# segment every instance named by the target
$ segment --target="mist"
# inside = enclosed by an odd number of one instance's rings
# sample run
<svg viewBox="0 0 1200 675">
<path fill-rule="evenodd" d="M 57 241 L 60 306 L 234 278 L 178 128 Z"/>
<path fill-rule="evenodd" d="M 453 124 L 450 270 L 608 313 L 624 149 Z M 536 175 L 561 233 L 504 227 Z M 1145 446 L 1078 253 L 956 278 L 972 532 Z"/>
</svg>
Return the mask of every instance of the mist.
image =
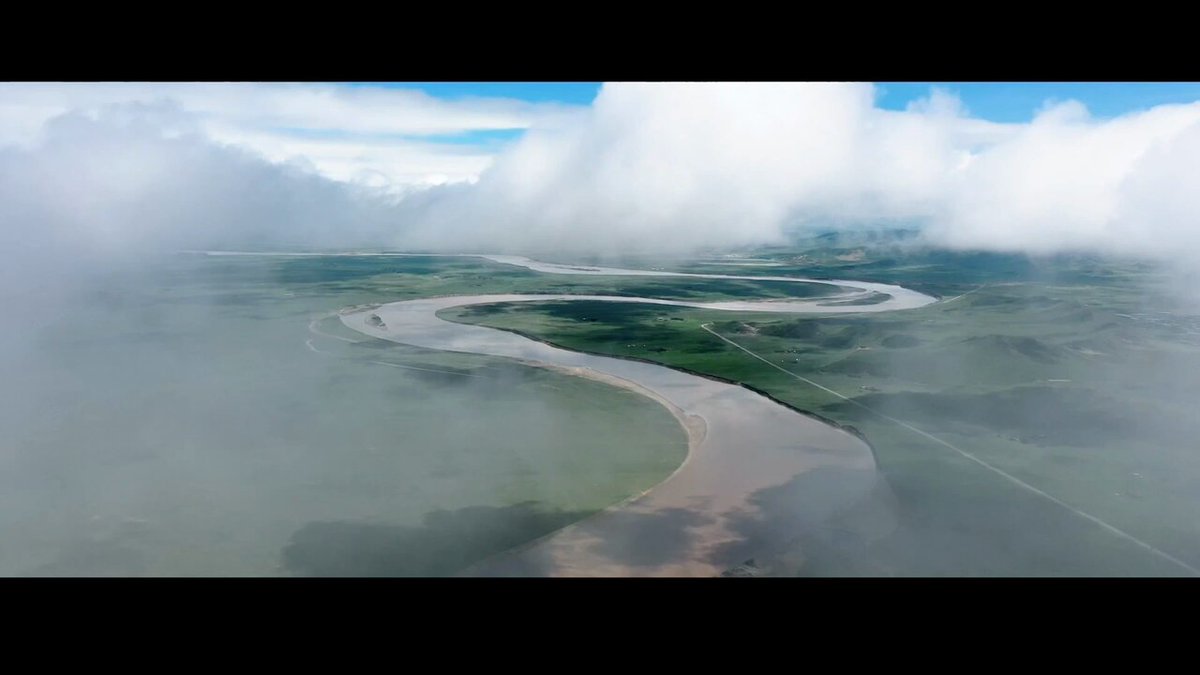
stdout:
<svg viewBox="0 0 1200 675">
<path fill-rule="evenodd" d="M 1077 101 L 1049 103 L 1027 123 L 996 123 L 975 115 L 950 93 L 937 90 L 901 111 L 883 109 L 871 84 L 618 84 L 605 85 L 590 107 L 566 110 L 495 103 L 443 106 L 418 97 L 337 97 L 335 109 L 373 136 L 317 146 L 282 142 L 231 123 L 215 123 L 242 91 L 229 85 L 204 98 L 186 87 L 59 85 L 0 89 L 0 111 L 39 108 L 0 134 L 0 416 L 9 548 L 0 557 L 0 573 L 140 573 L 151 569 L 210 574 L 252 544 L 221 540 L 249 512 L 284 545 L 292 534 L 305 533 L 289 549 L 303 571 L 344 569 L 322 558 L 323 537 L 342 542 L 335 520 L 368 521 L 415 538 L 427 515 L 504 507 L 518 484 L 531 499 L 565 500 L 529 487 L 578 469 L 550 464 L 527 448 L 579 447 L 585 436 L 604 446 L 603 419 L 584 435 L 553 382 L 514 402 L 506 399 L 539 377 L 517 368 L 478 382 L 474 374 L 434 378 L 378 368 L 365 346 L 326 358 L 338 342 L 305 346 L 310 320 L 352 304 L 385 301 L 401 289 L 348 276 L 310 280 L 295 262 L 226 263 L 178 253 L 199 250 L 290 251 L 386 250 L 512 253 L 548 258 L 691 255 L 790 243 L 799 232 L 911 228 L 920 247 L 1026 255 L 1091 254 L 1148 260 L 1171 272 L 1164 285 L 1196 280 L 1200 266 L 1200 104 L 1165 105 L 1112 118 L 1095 118 Z M 1194 394 L 1196 365 L 1146 359 L 1117 374 Z M 515 128 L 523 134 L 506 144 L 455 149 L 404 137 Z M 278 114 L 270 124 L 311 124 L 324 133 L 338 125 L 321 110 L 328 89 L 287 99 L 307 114 Z M 981 352 L 963 350 L 962 363 L 939 351 L 928 362 L 947 364 L 949 386 L 969 386 Z M 212 546 L 211 566 L 145 556 L 198 542 Z M 676 431 L 668 417 L 653 417 L 638 429 L 654 440 Z M 447 402 L 476 412 L 471 421 L 448 426 L 440 415 Z M 275 549 L 236 571 L 263 574 L 276 562 Z M 398 462 L 379 449 L 412 448 L 414 463 Z M 1010 349 L 1009 335 L 983 335 L 982 345 Z M 475 447 L 506 440 L 501 456 L 484 457 Z M 1119 333 L 1105 349 L 1141 352 Z M 404 523 L 375 521 L 390 509 L 405 510 Z M 255 104 L 239 103 L 231 118 L 251 119 Z M 583 513 L 604 503 L 597 497 L 563 513 Z M 396 352 L 422 369 L 432 356 Z M 361 148 L 391 142 L 385 158 Z M 1086 362 L 1073 351 L 1062 351 L 1061 363 Z M 52 551 L 55 536 L 80 547 Z M 914 403 L 887 411 L 912 418 Z M 1184 434 L 1163 424 L 1172 443 Z"/>
<path fill-rule="evenodd" d="M 170 102 L 115 104 L 96 113 L 70 112 L 48 121 L 35 144 L 0 149 L 0 466 L 3 474 L 0 569 L 2 575 L 108 575 L 329 573 L 306 559 L 331 553 L 307 539 L 284 558 L 291 537 L 313 524 L 418 528 L 426 515 L 449 511 L 485 521 L 511 504 L 510 495 L 588 513 L 629 493 L 625 471 L 638 475 L 640 440 L 609 438 L 607 445 L 630 448 L 625 464 L 596 466 L 583 491 L 557 480 L 576 451 L 604 457 L 576 439 L 580 421 L 571 419 L 562 389 L 546 386 L 530 368 L 498 369 L 458 357 L 445 366 L 397 347 L 385 350 L 310 334 L 310 321 L 346 306 L 381 299 L 386 291 L 365 291 L 354 275 L 320 277 L 289 260 L 212 258 L 179 252 L 192 249 L 309 250 L 377 246 L 392 239 L 395 196 L 366 186 L 332 180 L 302 161 L 278 164 L 242 147 L 216 142 L 204 133 L 193 114 Z M 664 410 L 633 413 L 647 420 L 637 435 L 661 446 L 675 423 Z M 518 529 L 520 536 L 537 536 L 559 520 L 542 518 Z M 610 401 L 612 394 L 582 385 L 577 396 Z M 444 369 L 443 381 L 420 380 L 421 368 Z M 353 557 L 376 542 L 368 537 L 339 555 Z M 435 556 L 434 566 L 415 570 L 426 573 L 454 571 Z M 379 367 L 380 360 L 413 364 L 416 371 Z M 616 432 L 594 427 L 588 433 L 599 444 Z M 448 420 L 455 409 L 472 410 L 470 420 Z M 646 407 L 623 396 L 617 409 Z M 388 559 L 393 574 L 414 570 Z"/>
<path fill-rule="evenodd" d="M 146 254 L 133 270 L 92 271 L 49 303 L 6 307 L 0 377 L 0 575 L 11 576 L 365 574 L 453 574 L 458 559 L 438 547 L 461 545 L 452 532 L 425 523 L 448 515 L 465 530 L 506 518 L 514 502 L 524 503 L 507 537 L 532 538 L 646 487 L 633 476 L 666 474 L 682 459 L 684 438 L 669 413 L 630 394 L 521 365 L 360 340 L 329 315 L 346 306 L 388 298 L 388 285 L 367 288 L 365 278 L 401 267 L 379 259 L 359 275 L 328 273 L 337 260 Z M 412 536 L 410 555 L 378 555 L 396 530 Z"/>
<path fill-rule="evenodd" d="M 1162 106 L 1112 119 L 1093 119 L 1081 104 L 1069 101 L 1047 106 L 1028 124 L 997 124 L 970 115 L 955 97 L 939 90 L 901 112 L 878 109 L 872 84 L 616 84 L 604 86 L 589 112 L 574 125 L 543 132 L 535 127 L 468 188 L 444 188 L 412 201 L 412 230 L 406 240 L 425 245 L 654 252 L 778 243 L 795 229 L 907 225 L 921 228 L 929 246 L 1042 254 L 1083 251 L 1196 261 L 1200 236 L 1196 218 L 1200 167 L 1194 160 L 1200 143 L 1200 104 Z"/>
<path fill-rule="evenodd" d="M 58 93 L 57 106 L 79 101 L 81 108 L 55 114 L 0 149 L 0 244 L 14 261 L 66 254 L 74 258 L 133 254 L 151 248 L 387 248 L 538 253 L 657 254 L 781 243 L 795 230 L 906 226 L 920 229 L 928 246 L 1041 254 L 1084 252 L 1136 256 L 1193 264 L 1200 258 L 1200 233 L 1195 214 L 1200 206 L 1200 104 L 1164 105 L 1110 119 L 1095 119 L 1076 101 L 1047 104 L 1029 123 L 995 123 L 972 115 L 953 94 L 936 89 L 901 112 L 877 107 L 877 87 L 864 83 L 644 84 L 606 84 L 589 108 L 538 115 L 495 104 L 439 111 L 424 99 L 337 97 L 349 123 L 371 132 L 524 126 L 526 133 L 445 185 L 433 185 L 441 164 L 398 171 L 390 160 L 375 167 L 394 190 L 351 179 L 309 147 L 290 155 L 211 120 L 222 104 L 234 122 L 249 118 L 244 105 L 229 107 L 238 89 L 154 88 L 65 85 L 4 91 L 8 106 Z M 327 91 L 306 96 L 291 88 L 298 111 L 278 123 L 300 124 Z M 370 137 L 339 151 L 369 164 Z M 250 99 L 281 100 L 282 93 L 243 87 Z M 462 157 L 462 147 L 447 145 L 441 157 Z M 317 132 L 331 123 L 318 114 L 310 123 Z M 388 106 L 398 115 L 390 128 L 386 122 Z"/>
</svg>

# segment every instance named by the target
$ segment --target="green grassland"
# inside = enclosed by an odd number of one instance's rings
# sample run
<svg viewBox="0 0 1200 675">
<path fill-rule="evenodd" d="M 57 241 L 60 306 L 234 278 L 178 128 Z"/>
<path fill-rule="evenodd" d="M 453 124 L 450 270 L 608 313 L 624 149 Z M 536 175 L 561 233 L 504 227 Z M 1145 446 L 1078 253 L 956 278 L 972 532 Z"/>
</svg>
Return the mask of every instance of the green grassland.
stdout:
<svg viewBox="0 0 1200 675">
<path fill-rule="evenodd" d="M 475 294 L 582 294 L 651 297 L 695 301 L 707 301 L 770 298 L 814 298 L 839 293 L 839 289 L 829 285 L 763 280 L 737 280 L 709 279 L 698 285 L 693 280 L 674 277 L 576 276 L 546 274 L 478 258 L 428 257 L 330 257 L 289 258 L 270 262 L 272 279 L 289 287 L 338 294 L 357 293 L 367 302 L 383 302 L 424 297 Z M 221 259 L 224 265 L 236 267 L 244 262 L 236 259 Z"/>
<path fill-rule="evenodd" d="M 778 265 L 736 267 L 712 262 L 663 264 L 680 270 L 858 279 L 900 284 L 937 295 L 947 302 L 895 313 L 802 317 L 590 302 L 516 303 L 445 310 L 443 318 L 517 331 L 570 349 L 642 359 L 747 383 L 797 407 L 860 429 L 872 444 L 895 497 L 901 524 L 891 536 L 871 542 L 845 542 L 831 536 L 814 539 L 802 574 L 1093 575 L 1160 575 L 1186 571 L 876 413 L 902 420 L 1194 566 L 1200 566 L 1200 523 L 1193 518 L 1200 495 L 1200 453 L 1195 452 L 1200 422 L 1193 405 L 1200 397 L 1200 321 L 1179 312 L 1151 269 L 1139 264 L 1075 258 L 1032 260 L 1023 257 L 937 252 L 818 241 L 810 248 L 758 251 L 752 258 Z M 734 348 L 701 329 L 703 324 L 778 365 L 863 404 L 869 411 L 812 386 Z M 699 298 L 709 292 L 703 280 L 687 280 Z M 562 278 L 554 292 L 571 292 L 572 278 Z"/>
</svg>

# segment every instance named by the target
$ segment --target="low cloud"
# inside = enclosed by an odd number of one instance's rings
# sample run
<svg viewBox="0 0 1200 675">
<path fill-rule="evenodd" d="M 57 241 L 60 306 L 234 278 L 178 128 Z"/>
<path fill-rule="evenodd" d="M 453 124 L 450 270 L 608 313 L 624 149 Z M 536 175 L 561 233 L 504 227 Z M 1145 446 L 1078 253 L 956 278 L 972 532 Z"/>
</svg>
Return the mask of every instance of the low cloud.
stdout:
<svg viewBox="0 0 1200 675">
<path fill-rule="evenodd" d="M 511 102 L 444 103 L 423 95 L 246 85 L 96 85 L 87 106 L 60 114 L 38 128 L 36 137 L 0 149 L 0 242 L 9 251 L 64 251 L 93 255 L 157 248 L 386 247 L 531 252 L 670 252 L 782 242 L 790 229 L 897 224 L 922 227 L 928 242 L 941 246 L 1027 252 L 1090 251 L 1200 261 L 1200 104 L 1166 105 L 1112 119 L 1094 119 L 1076 101 L 1047 106 L 1028 124 L 997 124 L 974 116 L 951 94 L 937 90 L 902 111 L 880 109 L 872 84 L 755 84 L 606 84 L 590 108 L 552 113 Z M 420 152 L 427 142 L 396 138 L 386 157 L 349 153 L 344 171 L 376 172 L 381 184 L 406 186 L 403 191 L 377 189 L 371 180 L 331 180 L 329 153 L 319 163 L 303 153 L 269 149 L 271 135 L 261 128 L 290 120 L 330 131 L 344 118 L 348 130 L 380 135 L 374 147 L 384 147 L 387 134 L 527 126 L 524 136 L 493 154 L 474 148 L 429 150 L 446 162 L 441 181 Z M 59 89 L 10 84 L 0 97 L 0 110 L 47 109 Z M 157 102 L 119 103 L 124 96 L 169 98 Z M 288 146 L 322 154 L 286 133 Z M 252 142 L 228 130 L 257 128 Z"/>
<path fill-rule="evenodd" d="M 1109 120 L 1095 120 L 1076 101 L 1046 107 L 1029 124 L 997 124 L 971 116 L 952 95 L 939 91 L 899 112 L 876 107 L 871 84 L 622 84 L 605 86 L 587 115 L 572 127 L 543 132 L 535 128 L 484 172 L 476 185 L 423 203 L 410 234 L 414 242 L 452 247 L 476 240 L 485 247 L 652 251 L 779 242 L 790 228 L 899 223 L 922 226 L 930 243 L 952 247 L 1044 253 L 1073 250 L 1153 256 L 1197 254 L 1200 189 L 1200 104 L 1163 106 Z"/>
<path fill-rule="evenodd" d="M 94 116 L 71 112 L 47 122 L 43 138 L 34 148 L 7 147 L 0 150 L 0 215 L 5 223 L 0 238 L 7 248 L 62 250 L 73 255 L 104 255 L 154 248 L 182 248 L 218 245 L 352 245 L 388 237 L 393 225 L 384 216 L 386 204 L 377 193 L 328 180 L 301 161 L 275 164 L 244 148 L 214 142 L 201 132 L 194 116 L 169 103 L 114 106 Z"/>
<path fill-rule="evenodd" d="M 146 255 L 198 248 L 262 249 L 360 246 L 393 238 L 396 220 L 391 201 L 370 189 L 329 180 L 302 163 L 275 164 L 244 148 L 216 143 L 201 132 L 194 117 L 170 103 L 117 105 L 94 116 L 69 112 L 50 121 L 36 146 L 0 148 L 0 301 L 8 318 L 24 332 L 61 301 L 79 296 L 116 273 L 132 273 L 145 266 Z"/>
<path fill-rule="evenodd" d="M 198 129 L 215 142 L 240 145 L 277 163 L 303 158 L 320 174 L 339 181 L 363 183 L 400 190 L 409 185 L 424 186 L 472 180 L 487 166 L 496 149 L 471 138 L 471 134 L 524 130 L 534 125 L 553 125 L 558 118 L 570 118 L 575 106 L 492 97 L 436 98 L 417 89 L 306 83 L 116 83 L 0 83 L 0 145 L 37 146 L 47 121 L 68 112 L 98 118 L 116 106 L 132 104 L 153 105 L 168 100 L 191 115 Z"/>
</svg>

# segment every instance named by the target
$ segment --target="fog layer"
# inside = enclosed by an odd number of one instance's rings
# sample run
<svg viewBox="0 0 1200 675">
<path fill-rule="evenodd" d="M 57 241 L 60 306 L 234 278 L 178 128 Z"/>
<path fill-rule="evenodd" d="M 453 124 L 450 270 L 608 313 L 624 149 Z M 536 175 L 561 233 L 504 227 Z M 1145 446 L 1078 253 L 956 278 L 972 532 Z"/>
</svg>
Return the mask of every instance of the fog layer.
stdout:
<svg viewBox="0 0 1200 675">
<path fill-rule="evenodd" d="M 953 96 L 939 92 L 901 112 L 878 109 L 870 84 L 621 84 L 604 86 L 589 113 L 570 126 L 542 131 L 535 127 L 471 186 L 433 191 L 408 203 L 406 239 L 428 245 L 560 249 L 671 250 L 776 242 L 792 227 L 901 223 L 922 226 L 930 243 L 954 247 L 1042 253 L 1073 250 L 1160 256 L 1196 256 L 1200 242 L 1195 216 L 1200 184 L 1200 104 L 1167 105 L 1109 120 L 1094 119 L 1075 101 L 1046 107 L 1029 124 L 996 124 L 971 116 Z"/>
<path fill-rule="evenodd" d="M 860 83 L 626 84 L 604 85 L 591 107 L 567 116 L 528 117 L 526 135 L 500 151 L 475 181 L 395 192 L 337 180 L 299 153 L 287 161 L 211 135 L 214 102 L 171 89 L 152 101 L 153 88 L 104 89 L 104 97 L 84 95 L 95 87 L 66 85 L 59 106 L 79 98 L 81 109 L 53 117 L 30 140 L 0 148 L 0 246 L 27 261 L 32 250 L 100 254 L 146 247 L 389 247 L 521 252 L 667 252 L 779 242 L 793 228 L 898 223 L 920 227 L 929 243 L 942 246 L 1042 253 L 1080 250 L 1194 260 L 1200 255 L 1196 217 L 1200 189 L 1200 104 L 1164 105 L 1112 119 L 1094 119 L 1077 101 L 1048 105 L 1028 124 L 996 124 L 970 114 L 953 95 L 936 90 L 902 112 L 879 108 L 874 85 Z M 389 105 L 400 120 L 414 113 L 407 97 L 372 102 L 371 119 L 385 117 Z M 25 89 L 4 90 L 6 110 L 32 95 Z"/>
</svg>

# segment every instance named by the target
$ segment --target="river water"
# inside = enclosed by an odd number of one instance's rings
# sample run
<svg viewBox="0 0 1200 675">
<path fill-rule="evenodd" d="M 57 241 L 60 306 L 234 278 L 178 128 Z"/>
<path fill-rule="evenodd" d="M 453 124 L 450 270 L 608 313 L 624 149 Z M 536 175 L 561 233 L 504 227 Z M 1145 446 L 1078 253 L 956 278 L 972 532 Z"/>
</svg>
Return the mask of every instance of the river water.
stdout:
<svg viewBox="0 0 1200 675">
<path fill-rule="evenodd" d="M 767 572 L 796 565 L 805 555 L 795 543 L 825 528 L 844 528 L 848 512 L 869 511 L 852 536 L 863 538 L 888 527 L 880 502 L 882 489 L 870 446 L 853 434 L 797 412 L 745 388 L 656 365 L 565 350 L 505 331 L 445 321 L 437 317 L 438 310 L 465 305 L 554 300 L 585 300 L 700 307 L 709 309 L 811 314 L 892 311 L 924 306 L 936 299 L 900 287 L 856 281 L 820 281 L 848 288 L 845 295 L 806 301 L 681 302 L 649 298 L 566 295 L 480 295 L 411 300 L 342 313 L 345 326 L 374 337 L 427 348 L 507 357 L 535 364 L 568 369 L 597 379 L 616 378 L 670 407 L 693 430 L 689 456 L 672 476 L 646 493 L 522 547 L 491 558 L 469 570 L 477 575 L 714 576 L 754 558 L 754 568 Z M 655 271 L 558 265 L 512 256 L 480 256 L 550 274 L 641 275 L 815 281 L 788 277 L 744 277 L 733 275 L 692 275 Z M 859 306 L 827 303 L 851 300 L 877 292 L 891 296 L 884 302 Z"/>
</svg>

